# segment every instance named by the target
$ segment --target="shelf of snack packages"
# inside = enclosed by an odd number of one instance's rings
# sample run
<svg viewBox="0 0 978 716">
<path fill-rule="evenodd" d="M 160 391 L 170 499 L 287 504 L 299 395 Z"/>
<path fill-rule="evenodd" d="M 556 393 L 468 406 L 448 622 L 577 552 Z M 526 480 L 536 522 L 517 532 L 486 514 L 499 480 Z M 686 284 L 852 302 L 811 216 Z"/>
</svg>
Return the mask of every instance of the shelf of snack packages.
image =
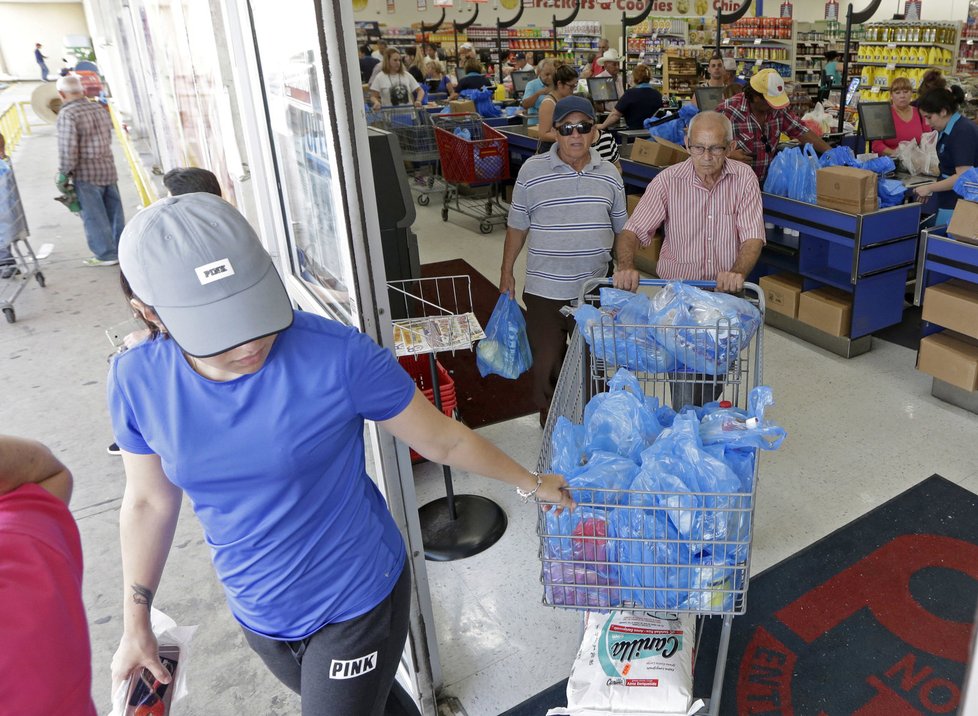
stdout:
<svg viewBox="0 0 978 716">
<path fill-rule="evenodd" d="M 974 74 L 978 73 L 978 25 L 972 25 L 964 24 L 961 30 L 958 51 L 957 72 L 965 74 Z"/>
<path fill-rule="evenodd" d="M 682 57 L 675 55 L 664 55 L 662 65 L 662 93 L 667 96 L 680 97 L 691 97 L 694 89 L 700 80 L 699 63 L 696 57 Z"/>
<path fill-rule="evenodd" d="M 906 77 L 915 90 L 919 85 L 925 72 L 931 68 L 938 68 L 950 73 L 956 67 L 955 60 L 959 23 L 935 23 L 931 22 L 905 23 L 879 23 L 867 24 L 864 29 L 864 39 L 859 42 L 853 70 L 861 75 L 860 99 L 870 101 L 885 101 L 889 99 L 889 88 L 897 77 Z"/>
<path fill-rule="evenodd" d="M 574 21 L 562 29 L 558 35 L 560 50 L 572 56 L 575 64 L 583 64 L 591 54 L 597 54 L 599 42 L 602 36 L 601 25 L 598 21 Z"/>
<path fill-rule="evenodd" d="M 796 35 L 795 40 L 794 82 L 813 98 L 817 97 L 821 81 L 821 77 L 825 62 L 824 55 L 829 51 L 844 52 L 844 38 L 837 22 L 819 21 L 817 22 L 799 22 L 795 24 Z M 852 29 L 852 37 L 857 42 L 863 38 L 863 29 L 861 25 L 854 25 Z M 852 46 L 850 56 L 852 62 L 856 57 L 855 46 Z"/>
</svg>

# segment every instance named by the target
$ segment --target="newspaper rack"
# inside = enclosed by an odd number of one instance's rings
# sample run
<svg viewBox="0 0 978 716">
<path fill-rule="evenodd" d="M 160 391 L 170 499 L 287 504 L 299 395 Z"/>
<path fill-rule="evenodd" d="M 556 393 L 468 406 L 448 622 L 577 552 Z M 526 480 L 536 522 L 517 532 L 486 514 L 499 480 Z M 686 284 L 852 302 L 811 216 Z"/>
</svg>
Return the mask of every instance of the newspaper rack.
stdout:
<svg viewBox="0 0 978 716">
<path fill-rule="evenodd" d="M 446 276 L 393 281 L 388 283 L 396 354 L 400 358 L 411 356 L 416 361 L 427 355 L 431 379 L 428 385 L 432 402 L 439 411 L 443 410 L 441 390 L 436 353 L 471 349 L 475 341 L 486 337 L 473 312 L 471 278 L 467 275 Z M 467 494 L 456 495 L 453 487 L 451 468 L 443 465 L 446 495 L 420 507 L 419 514 L 426 559 L 433 561 L 452 561 L 478 554 L 493 545 L 504 534 L 507 524 L 506 514 L 496 503 L 482 496 Z"/>
</svg>

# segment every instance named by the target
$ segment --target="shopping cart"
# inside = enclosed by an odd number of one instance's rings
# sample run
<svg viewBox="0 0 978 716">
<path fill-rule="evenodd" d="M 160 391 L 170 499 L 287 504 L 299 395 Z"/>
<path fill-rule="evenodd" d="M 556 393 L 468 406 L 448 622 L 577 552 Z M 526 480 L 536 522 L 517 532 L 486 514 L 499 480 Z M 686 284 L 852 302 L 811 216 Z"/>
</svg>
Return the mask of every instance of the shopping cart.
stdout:
<svg viewBox="0 0 978 716">
<path fill-rule="evenodd" d="M 8 323 L 14 323 L 17 319 L 13 303 L 26 286 L 29 279 L 34 278 L 41 287 L 45 287 L 45 279 L 39 268 L 39 262 L 28 240 L 29 232 L 12 165 L 4 160 L 0 160 L 0 257 L 7 259 L 5 255 L 9 251 L 9 260 L 0 263 L 0 274 L 9 277 L 0 279 L 0 307 Z"/>
<path fill-rule="evenodd" d="M 368 113 L 368 124 L 392 132 L 398 138 L 403 160 L 413 165 L 410 174 L 410 185 L 412 192 L 416 194 L 418 205 L 427 206 L 430 202 L 430 195 L 435 193 L 442 194 L 445 189 L 444 183 L 438 176 L 437 164 L 439 157 L 431 114 L 426 109 L 409 106 L 381 107 L 381 109 Z"/>
<path fill-rule="evenodd" d="M 509 154 L 508 141 L 501 133 L 483 123 L 480 115 L 473 113 L 434 115 L 435 133 L 443 178 L 446 184 L 442 214 L 443 221 L 448 221 L 449 209 L 480 221 L 480 232 L 490 234 L 497 225 L 505 225 L 509 208 L 501 202 L 500 182 L 509 178 Z"/>
<path fill-rule="evenodd" d="M 706 714 L 718 714 L 733 616 L 744 614 L 749 578 L 758 457 L 755 449 L 750 492 L 731 493 L 645 492 L 633 490 L 586 489 L 574 515 L 557 518 L 541 504 L 537 521 L 545 605 L 582 610 L 664 611 L 697 615 L 697 646 L 704 617 L 721 616 L 722 628 L 711 696 Z M 553 428 L 561 415 L 580 425 L 588 399 L 607 390 L 607 383 L 620 367 L 629 367 L 647 394 L 667 406 L 673 391 L 694 390 L 709 392 L 704 400 L 725 400 L 746 409 L 749 392 L 761 382 L 764 298 L 758 286 L 745 283 L 748 299 L 760 309 L 762 319 L 752 340 L 728 323 L 714 327 L 656 326 L 656 331 L 682 331 L 685 339 L 720 338 L 741 349 L 732 360 L 704 373 L 685 372 L 653 373 L 635 369 L 642 348 L 636 338 L 652 326 L 590 325 L 590 346 L 579 328 L 573 332 L 554 395 L 537 464 L 538 472 L 551 472 Z M 597 301 L 592 292 L 598 285 L 611 285 L 607 279 L 586 281 L 580 300 Z M 669 524 L 702 525 L 707 522 L 726 529 L 692 531 L 670 528 Z M 666 281 L 642 280 L 642 286 L 665 286 Z M 715 289 L 715 283 L 695 282 L 698 287 Z"/>
</svg>

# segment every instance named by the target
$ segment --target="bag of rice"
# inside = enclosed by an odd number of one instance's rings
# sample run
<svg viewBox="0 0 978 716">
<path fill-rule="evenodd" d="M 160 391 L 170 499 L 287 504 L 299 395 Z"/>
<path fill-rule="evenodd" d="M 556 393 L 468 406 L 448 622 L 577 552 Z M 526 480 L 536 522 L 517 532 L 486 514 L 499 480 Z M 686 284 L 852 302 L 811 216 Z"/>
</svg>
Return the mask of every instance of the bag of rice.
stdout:
<svg viewBox="0 0 978 716">
<path fill-rule="evenodd" d="M 688 716 L 703 707 L 702 701 L 693 702 L 692 693 L 693 652 L 695 641 L 695 618 L 687 615 L 645 612 L 613 612 L 605 614 L 588 613 L 583 641 L 575 660 L 567 686 L 567 709 L 553 709 L 550 714 L 566 714 L 570 716 Z"/>
</svg>

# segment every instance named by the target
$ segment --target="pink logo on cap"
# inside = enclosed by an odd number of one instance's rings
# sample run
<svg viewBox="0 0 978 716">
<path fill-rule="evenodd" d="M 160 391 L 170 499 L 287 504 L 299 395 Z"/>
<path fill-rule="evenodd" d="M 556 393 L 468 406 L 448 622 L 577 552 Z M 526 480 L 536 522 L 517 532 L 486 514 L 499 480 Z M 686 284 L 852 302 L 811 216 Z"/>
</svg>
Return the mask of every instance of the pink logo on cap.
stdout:
<svg viewBox="0 0 978 716">
<path fill-rule="evenodd" d="M 770 95 L 778 95 L 784 93 L 784 87 L 779 74 L 773 71 L 768 77 L 767 83 L 768 87 L 767 93 Z"/>
</svg>

